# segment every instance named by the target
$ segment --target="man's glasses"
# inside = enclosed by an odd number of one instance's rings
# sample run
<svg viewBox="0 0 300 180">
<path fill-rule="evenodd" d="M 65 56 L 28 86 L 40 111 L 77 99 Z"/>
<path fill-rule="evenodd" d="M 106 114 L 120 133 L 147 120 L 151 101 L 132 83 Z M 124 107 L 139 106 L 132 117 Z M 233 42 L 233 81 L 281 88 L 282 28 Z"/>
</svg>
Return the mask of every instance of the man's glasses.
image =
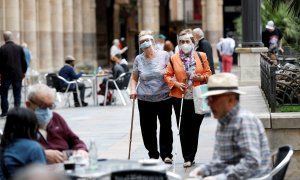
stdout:
<svg viewBox="0 0 300 180">
<path fill-rule="evenodd" d="M 42 109 L 47 109 L 47 108 L 51 109 L 55 109 L 56 108 L 56 104 L 54 103 L 50 104 L 52 105 L 43 104 L 39 104 L 32 100 L 29 100 L 29 101 L 38 107 Z"/>
</svg>

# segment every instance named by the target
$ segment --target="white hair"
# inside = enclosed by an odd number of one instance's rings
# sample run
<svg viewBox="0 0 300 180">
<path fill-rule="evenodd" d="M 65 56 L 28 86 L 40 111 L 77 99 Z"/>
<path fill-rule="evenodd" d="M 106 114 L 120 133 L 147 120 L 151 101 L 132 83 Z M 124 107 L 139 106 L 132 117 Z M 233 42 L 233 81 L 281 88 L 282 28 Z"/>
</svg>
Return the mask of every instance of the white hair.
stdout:
<svg viewBox="0 0 300 180">
<path fill-rule="evenodd" d="M 204 38 L 204 34 L 201 28 L 197 28 L 193 29 L 193 31 L 194 33 L 199 35 L 201 37 L 199 38 Z"/>
<path fill-rule="evenodd" d="M 49 97 L 49 94 L 51 98 L 55 99 L 55 94 L 54 90 L 53 90 L 46 85 L 44 84 L 36 84 L 31 86 L 30 85 L 27 97 L 27 100 L 35 100 L 37 96 L 41 94 L 46 95 Z"/>
<path fill-rule="evenodd" d="M 119 39 L 114 39 L 113 41 L 113 45 L 118 45 L 119 43 Z"/>
</svg>

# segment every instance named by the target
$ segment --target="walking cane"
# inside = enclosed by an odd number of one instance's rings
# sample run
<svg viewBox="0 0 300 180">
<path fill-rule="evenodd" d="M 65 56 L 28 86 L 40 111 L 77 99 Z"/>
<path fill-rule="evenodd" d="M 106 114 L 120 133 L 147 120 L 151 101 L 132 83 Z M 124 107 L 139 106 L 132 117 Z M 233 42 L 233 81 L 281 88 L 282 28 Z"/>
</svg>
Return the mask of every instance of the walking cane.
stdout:
<svg viewBox="0 0 300 180">
<path fill-rule="evenodd" d="M 180 136 L 180 129 L 181 123 L 182 113 L 183 105 L 184 93 L 184 89 L 182 92 L 181 102 L 180 109 L 179 122 L 177 128 L 178 126 L 178 132 L 177 137 L 178 135 L 176 142 L 176 148 L 174 161 L 173 172 L 175 172 L 176 163 L 178 151 L 178 147 Z M 186 80 L 183 81 L 186 82 Z"/>
<path fill-rule="evenodd" d="M 130 160 L 131 147 L 132 137 L 133 126 L 134 116 L 135 102 L 135 98 L 133 99 L 132 110 L 131 122 L 130 133 L 129 148 L 128 156 L 128 160 Z"/>
</svg>

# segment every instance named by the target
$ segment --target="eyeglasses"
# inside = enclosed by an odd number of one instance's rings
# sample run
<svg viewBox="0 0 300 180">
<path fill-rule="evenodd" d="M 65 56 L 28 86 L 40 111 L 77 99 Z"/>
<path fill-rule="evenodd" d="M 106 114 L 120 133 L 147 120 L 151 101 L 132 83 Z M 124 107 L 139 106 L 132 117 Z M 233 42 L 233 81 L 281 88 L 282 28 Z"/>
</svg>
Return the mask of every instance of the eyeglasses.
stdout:
<svg viewBox="0 0 300 180">
<path fill-rule="evenodd" d="M 215 102 L 219 99 L 224 96 L 228 96 L 230 94 L 219 94 L 221 95 L 208 96 L 206 100 L 208 100 L 206 101 L 211 103 Z"/>
<path fill-rule="evenodd" d="M 47 109 L 47 108 L 51 109 L 55 109 L 56 108 L 56 104 L 55 103 L 49 104 L 51 105 L 47 104 L 39 104 L 32 100 L 29 100 L 31 103 L 42 109 Z"/>
<path fill-rule="evenodd" d="M 184 43 L 189 44 L 191 43 L 191 40 L 179 40 L 179 44 L 186 44 Z"/>
</svg>

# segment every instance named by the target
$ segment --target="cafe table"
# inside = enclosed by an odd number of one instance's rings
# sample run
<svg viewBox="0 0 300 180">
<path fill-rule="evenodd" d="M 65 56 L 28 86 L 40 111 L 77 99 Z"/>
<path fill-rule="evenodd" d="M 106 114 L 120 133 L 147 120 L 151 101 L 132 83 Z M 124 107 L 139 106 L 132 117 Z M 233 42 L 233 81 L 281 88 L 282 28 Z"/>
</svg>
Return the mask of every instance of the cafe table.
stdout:
<svg viewBox="0 0 300 180">
<path fill-rule="evenodd" d="M 82 74 L 82 75 L 79 81 L 82 82 L 86 80 L 88 80 L 92 82 L 92 94 L 93 102 L 95 106 L 98 106 L 98 96 L 97 94 L 99 83 L 103 81 L 104 78 L 107 78 L 111 75 L 107 73 L 100 73 L 98 74 Z"/>
<path fill-rule="evenodd" d="M 166 173 L 168 169 L 169 169 L 171 165 L 167 165 L 162 162 L 157 163 L 157 162 L 152 164 L 150 163 L 144 163 L 140 161 L 127 160 L 113 159 L 99 159 L 97 163 L 97 167 L 92 169 L 88 168 L 90 167 L 86 165 L 76 165 L 75 170 L 71 171 L 66 171 L 66 174 L 69 178 L 74 179 L 99 179 L 105 176 L 108 174 L 119 171 L 134 170 L 145 170 L 158 172 L 162 172 Z M 179 175 L 176 176 L 176 174 L 172 174 L 172 175 L 177 178 L 174 179 L 181 179 Z"/>
</svg>

